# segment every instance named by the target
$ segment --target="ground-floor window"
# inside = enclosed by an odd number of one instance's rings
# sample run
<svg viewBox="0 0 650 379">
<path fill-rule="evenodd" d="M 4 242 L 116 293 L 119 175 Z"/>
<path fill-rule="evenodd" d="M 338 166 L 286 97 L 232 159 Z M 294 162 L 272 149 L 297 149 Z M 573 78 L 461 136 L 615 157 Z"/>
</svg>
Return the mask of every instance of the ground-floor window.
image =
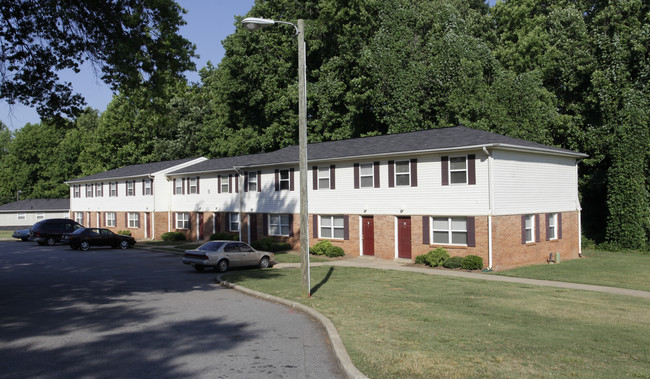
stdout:
<svg viewBox="0 0 650 379">
<path fill-rule="evenodd" d="M 345 239 L 345 224 L 343 216 L 320 216 L 320 229 L 320 238 L 341 239 Z"/>
<path fill-rule="evenodd" d="M 239 213 L 228 213 L 229 217 L 228 221 L 229 227 L 229 231 L 234 232 L 240 231 L 239 230 Z"/>
<path fill-rule="evenodd" d="M 286 236 L 290 235 L 290 218 L 288 214 L 284 214 L 280 215 L 269 215 L 268 223 L 269 227 L 268 234 L 274 236 Z"/>
<path fill-rule="evenodd" d="M 114 212 L 109 212 L 105 213 L 105 226 L 110 227 L 115 227 L 116 225 L 116 213 Z"/>
<path fill-rule="evenodd" d="M 553 213 L 548 215 L 548 228 L 547 226 L 548 234 L 548 238 L 549 240 L 553 240 L 558 239 L 558 215 L 557 213 Z"/>
<path fill-rule="evenodd" d="M 432 228 L 432 240 L 434 244 L 459 245 L 466 246 L 468 240 L 467 221 L 467 217 L 432 217 L 431 230 Z"/>
<path fill-rule="evenodd" d="M 80 224 L 83 225 L 83 212 L 75 212 L 75 221 Z"/>
<path fill-rule="evenodd" d="M 176 213 L 176 228 L 179 229 L 190 229 L 190 213 L 184 212 L 178 212 L 180 213 Z"/>
<path fill-rule="evenodd" d="M 525 242 L 528 243 L 535 242 L 535 215 L 525 215 L 525 223 L 524 228 L 525 238 Z"/>
<path fill-rule="evenodd" d="M 128 228 L 139 228 L 139 213 L 129 212 L 128 215 Z"/>
</svg>

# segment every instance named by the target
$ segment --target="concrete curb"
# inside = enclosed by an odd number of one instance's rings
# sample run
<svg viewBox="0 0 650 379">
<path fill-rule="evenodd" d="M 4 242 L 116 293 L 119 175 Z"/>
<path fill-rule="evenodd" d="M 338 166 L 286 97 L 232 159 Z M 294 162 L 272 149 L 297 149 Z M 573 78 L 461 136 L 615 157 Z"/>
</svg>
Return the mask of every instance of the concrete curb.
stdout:
<svg viewBox="0 0 650 379">
<path fill-rule="evenodd" d="M 218 275 L 217 280 L 222 286 L 234 289 L 240 292 L 253 296 L 285 305 L 303 312 L 309 315 L 322 324 L 329 336 L 330 342 L 339 366 L 347 378 L 356 379 L 367 379 L 367 377 L 354 366 L 342 342 L 340 335 L 330 320 L 315 310 L 300 303 L 291 301 L 263 293 L 222 280 Z"/>
</svg>

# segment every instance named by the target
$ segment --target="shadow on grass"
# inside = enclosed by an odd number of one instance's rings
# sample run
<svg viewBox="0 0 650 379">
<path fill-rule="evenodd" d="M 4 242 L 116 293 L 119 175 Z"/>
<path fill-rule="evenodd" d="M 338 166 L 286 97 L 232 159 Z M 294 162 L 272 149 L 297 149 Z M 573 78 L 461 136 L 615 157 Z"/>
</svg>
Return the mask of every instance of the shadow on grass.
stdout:
<svg viewBox="0 0 650 379">
<path fill-rule="evenodd" d="M 334 267 L 329 267 L 329 269 L 327 273 L 323 279 L 311 289 L 311 295 L 314 295 L 323 285 L 327 283 L 331 276 L 334 270 Z"/>
</svg>

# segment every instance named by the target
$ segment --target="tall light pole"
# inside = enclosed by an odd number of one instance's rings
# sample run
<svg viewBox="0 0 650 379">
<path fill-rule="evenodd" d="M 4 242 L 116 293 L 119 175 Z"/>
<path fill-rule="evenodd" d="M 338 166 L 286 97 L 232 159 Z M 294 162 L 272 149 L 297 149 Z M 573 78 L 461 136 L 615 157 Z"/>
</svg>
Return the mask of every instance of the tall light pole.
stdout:
<svg viewBox="0 0 650 379">
<path fill-rule="evenodd" d="M 306 77 L 306 57 L 304 35 L 304 20 L 299 18 L 296 25 L 289 22 L 272 20 L 260 18 L 247 18 L 242 20 L 242 24 L 249 30 L 254 31 L 269 26 L 279 24 L 292 25 L 295 29 L 295 35 L 298 39 L 298 51 L 299 105 L 299 162 L 300 184 L 300 242 L 301 264 L 302 288 L 302 294 L 305 298 L 310 296 L 309 244 L 308 211 L 307 172 L 307 100 Z"/>
</svg>

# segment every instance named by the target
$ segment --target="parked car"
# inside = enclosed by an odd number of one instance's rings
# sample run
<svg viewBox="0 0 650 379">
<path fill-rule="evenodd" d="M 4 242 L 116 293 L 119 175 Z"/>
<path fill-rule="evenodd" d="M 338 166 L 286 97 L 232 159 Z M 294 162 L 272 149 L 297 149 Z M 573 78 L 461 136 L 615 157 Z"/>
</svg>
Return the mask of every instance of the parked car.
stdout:
<svg viewBox="0 0 650 379">
<path fill-rule="evenodd" d="M 275 255 L 270 252 L 256 250 L 249 245 L 243 242 L 233 241 L 211 241 L 205 243 L 194 250 L 189 250 L 185 251 L 182 262 L 192 266 L 198 271 L 202 271 L 207 267 L 213 267 L 215 271 L 224 272 L 230 267 L 255 266 L 261 268 L 265 268 L 272 267 L 275 263 Z"/>
<path fill-rule="evenodd" d="M 86 251 L 92 246 L 110 246 L 113 248 L 118 248 L 125 249 L 134 245 L 136 242 L 133 237 L 114 233 L 108 229 L 100 228 L 81 228 L 71 233 L 63 235 L 63 240 L 68 243 L 72 249 L 80 249 Z"/>
<path fill-rule="evenodd" d="M 28 241 L 30 234 L 30 229 L 20 229 L 22 230 L 17 230 L 13 232 L 12 237 L 17 239 L 21 239 L 23 241 Z"/>
<path fill-rule="evenodd" d="M 60 241 L 64 233 L 71 233 L 78 229 L 83 227 L 82 225 L 70 219 L 47 219 L 38 222 L 33 225 L 30 230 L 30 238 L 36 241 L 40 245 L 47 245 L 51 246 Z"/>
</svg>

